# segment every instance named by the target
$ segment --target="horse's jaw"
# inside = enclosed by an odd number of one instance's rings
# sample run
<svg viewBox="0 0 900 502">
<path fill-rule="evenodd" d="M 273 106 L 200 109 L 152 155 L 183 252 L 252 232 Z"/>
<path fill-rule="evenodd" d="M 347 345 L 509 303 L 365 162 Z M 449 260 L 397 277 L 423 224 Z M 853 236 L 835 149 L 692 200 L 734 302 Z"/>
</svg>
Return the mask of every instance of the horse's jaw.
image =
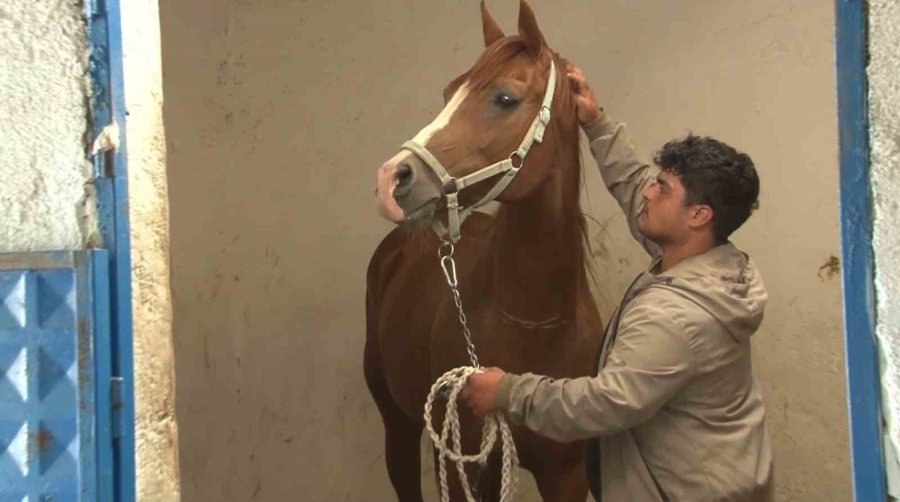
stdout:
<svg viewBox="0 0 900 502">
<path fill-rule="evenodd" d="M 436 217 L 436 213 L 442 204 L 440 199 L 431 199 L 415 209 L 404 213 L 405 217 L 402 223 L 405 226 L 412 229 L 420 229 L 429 227 L 434 221 Z"/>
</svg>

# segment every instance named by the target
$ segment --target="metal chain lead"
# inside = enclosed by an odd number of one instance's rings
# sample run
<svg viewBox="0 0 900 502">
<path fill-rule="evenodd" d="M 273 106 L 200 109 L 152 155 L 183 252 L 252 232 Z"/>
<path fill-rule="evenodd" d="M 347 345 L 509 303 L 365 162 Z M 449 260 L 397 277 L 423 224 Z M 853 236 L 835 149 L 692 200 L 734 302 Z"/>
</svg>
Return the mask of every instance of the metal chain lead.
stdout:
<svg viewBox="0 0 900 502">
<path fill-rule="evenodd" d="M 454 247 L 452 243 L 448 241 L 444 241 L 439 248 L 439 254 L 441 266 L 448 284 L 451 289 L 453 296 L 459 315 L 459 321 L 463 329 L 463 333 L 465 337 L 467 351 L 473 367 L 479 369 L 481 368 L 479 361 L 475 352 L 474 344 L 471 337 L 471 333 L 467 325 L 467 319 L 464 311 L 458 286 L 455 261 L 453 260 Z"/>
<path fill-rule="evenodd" d="M 453 259 L 454 247 L 452 241 L 444 240 L 439 248 L 438 253 L 445 278 L 452 292 L 454 301 L 459 314 L 459 322 L 462 327 L 466 343 L 466 348 L 473 368 L 480 372 L 481 368 L 467 323 L 458 286 L 458 281 L 455 260 Z M 515 469 L 518 464 L 518 460 L 515 453 L 515 446 L 508 431 L 508 427 L 502 417 L 496 422 L 506 428 L 504 433 L 503 454 L 504 462 L 507 462 L 508 450 L 512 452 L 512 468 L 504 464 L 501 501 L 512 497 L 515 491 L 515 480 L 509 481 L 508 476 L 515 476 Z M 472 485 L 470 486 L 472 498 L 477 501 L 481 501 L 481 495 L 478 488 L 481 479 L 487 467 L 486 457 L 479 460 Z M 450 392 L 450 383 L 447 379 L 436 384 L 434 391 L 447 398 Z M 482 449 L 485 449 L 485 441 L 489 438 L 483 435 L 482 440 Z M 442 497 L 446 496 L 447 492 L 442 492 Z M 512 490 L 506 491 L 510 485 Z M 463 483 L 468 484 L 463 478 Z M 464 471 L 460 470 L 461 476 Z M 442 490 L 445 488 L 442 483 Z M 426 410 L 426 415 L 430 414 Z"/>
</svg>

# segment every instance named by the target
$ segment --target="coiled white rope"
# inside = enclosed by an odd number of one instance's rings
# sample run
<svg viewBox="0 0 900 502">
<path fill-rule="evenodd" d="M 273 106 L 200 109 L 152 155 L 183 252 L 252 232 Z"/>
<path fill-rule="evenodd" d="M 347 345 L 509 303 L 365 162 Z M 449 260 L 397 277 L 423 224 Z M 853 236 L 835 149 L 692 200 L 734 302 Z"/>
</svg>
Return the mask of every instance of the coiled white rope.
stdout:
<svg viewBox="0 0 900 502">
<path fill-rule="evenodd" d="M 463 455 L 461 446 L 459 418 L 457 408 L 457 396 L 465 388 L 469 375 L 482 370 L 471 366 L 465 366 L 448 371 L 433 384 L 426 402 L 424 417 L 428 433 L 438 452 L 439 464 L 439 479 L 442 502 L 449 502 L 446 461 L 448 459 L 456 464 L 462 486 L 467 502 L 476 502 L 464 468 L 466 463 L 477 463 L 484 467 L 500 433 L 502 449 L 502 461 L 500 502 L 511 502 L 517 489 L 519 462 L 511 431 L 504 416 L 498 412 L 491 413 L 484 418 L 480 451 L 473 455 Z M 440 395 L 446 395 L 446 409 L 440 436 L 436 432 L 432 423 L 432 409 L 435 398 Z M 448 440 L 452 440 L 452 445 L 448 445 Z"/>
</svg>

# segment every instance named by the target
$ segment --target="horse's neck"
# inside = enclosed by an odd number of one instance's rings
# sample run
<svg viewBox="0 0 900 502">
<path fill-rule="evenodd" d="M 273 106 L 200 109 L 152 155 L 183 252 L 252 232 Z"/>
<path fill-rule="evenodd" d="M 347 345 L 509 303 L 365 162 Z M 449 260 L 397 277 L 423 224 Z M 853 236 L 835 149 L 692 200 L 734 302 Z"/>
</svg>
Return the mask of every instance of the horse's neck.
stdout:
<svg viewBox="0 0 900 502">
<path fill-rule="evenodd" d="M 554 166 L 553 175 L 528 198 L 513 205 L 504 205 L 498 213 L 490 251 L 491 295 L 502 314 L 524 321 L 553 323 L 556 319 L 569 317 L 574 311 L 577 292 L 582 283 L 583 263 L 577 181 L 573 184 L 567 177 L 578 175 L 577 168 L 566 166 Z"/>
</svg>

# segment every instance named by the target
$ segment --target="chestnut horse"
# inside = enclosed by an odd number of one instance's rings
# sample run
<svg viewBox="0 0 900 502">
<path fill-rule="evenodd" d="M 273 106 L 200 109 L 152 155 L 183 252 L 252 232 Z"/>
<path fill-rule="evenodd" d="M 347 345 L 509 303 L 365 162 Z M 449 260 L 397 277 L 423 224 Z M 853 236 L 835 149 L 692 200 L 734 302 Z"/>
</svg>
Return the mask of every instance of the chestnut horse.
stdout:
<svg viewBox="0 0 900 502">
<path fill-rule="evenodd" d="M 566 62 L 547 46 L 530 6 L 521 0 L 517 35 L 506 37 L 481 3 L 485 50 L 470 70 L 451 82 L 444 92 L 446 109 L 414 138 L 422 150 L 404 148 L 378 170 L 378 206 L 383 216 L 401 224 L 385 237 L 373 255 L 367 272 L 365 378 L 384 421 L 386 469 L 400 501 L 421 501 L 420 440 L 423 429 L 423 407 L 432 384 L 445 370 L 471 365 L 456 308 L 439 262 L 438 250 L 443 240 L 426 228 L 437 220 L 452 228 L 447 213 L 448 189 L 429 162 L 440 163 L 450 178 L 460 179 L 482 168 L 510 158 L 521 170 L 495 199 L 501 204 L 494 217 L 474 211 L 464 223 L 455 246 L 459 288 L 478 358 L 484 366 L 497 366 L 515 373 L 533 372 L 560 378 L 591 375 L 602 335 L 601 320 L 588 285 L 585 222 L 580 206 L 581 171 L 580 140 L 573 89 L 565 75 Z M 582 443 L 560 444 L 520 428 L 512 428 L 522 467 L 532 472 L 544 501 L 586 500 L 587 491 Z M 537 121 L 551 73 L 556 75 L 551 112 L 546 130 L 523 159 L 514 155 Z M 476 487 L 484 500 L 496 500 L 500 489 L 499 455 L 493 455 Z M 482 422 L 464 410 L 460 414 L 465 452 L 476 452 L 480 444 Z M 481 200 L 504 174 L 499 174 L 458 192 L 460 206 L 469 207 Z M 461 499 L 459 481 L 450 475 L 452 499 Z"/>
</svg>

